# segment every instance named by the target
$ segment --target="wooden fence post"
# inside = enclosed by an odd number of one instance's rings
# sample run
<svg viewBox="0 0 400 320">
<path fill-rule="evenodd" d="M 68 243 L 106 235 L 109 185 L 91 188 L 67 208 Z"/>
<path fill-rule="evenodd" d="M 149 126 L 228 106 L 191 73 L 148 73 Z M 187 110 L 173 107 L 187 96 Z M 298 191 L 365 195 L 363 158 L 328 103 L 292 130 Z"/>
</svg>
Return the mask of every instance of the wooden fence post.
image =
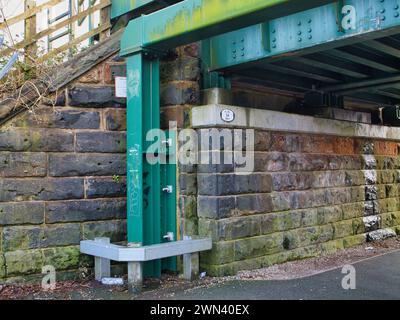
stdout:
<svg viewBox="0 0 400 320">
<path fill-rule="evenodd" d="M 25 30 L 24 36 L 25 40 L 33 39 L 37 32 L 36 14 L 24 20 L 25 21 L 25 26 L 24 30 Z M 25 49 L 25 53 L 30 56 L 34 58 L 36 57 L 37 53 L 37 44 L 35 40 L 32 44 L 28 45 Z M 25 0 L 25 11 L 26 11 L 35 7 L 36 7 L 36 0 Z"/>
<path fill-rule="evenodd" d="M 110 24 L 111 16 L 111 7 L 109 6 L 100 10 L 100 26 L 103 26 L 108 24 L 109 22 Z M 103 32 L 100 33 L 100 41 L 102 41 L 109 37 L 110 33 L 110 29 L 108 29 Z"/>
</svg>

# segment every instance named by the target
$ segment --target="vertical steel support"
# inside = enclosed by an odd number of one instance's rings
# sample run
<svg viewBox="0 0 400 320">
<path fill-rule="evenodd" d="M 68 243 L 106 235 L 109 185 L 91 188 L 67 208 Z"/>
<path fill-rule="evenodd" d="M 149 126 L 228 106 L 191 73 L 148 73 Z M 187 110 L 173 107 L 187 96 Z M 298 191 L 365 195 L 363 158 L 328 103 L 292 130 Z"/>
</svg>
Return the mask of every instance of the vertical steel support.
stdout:
<svg viewBox="0 0 400 320">
<path fill-rule="evenodd" d="M 177 225 L 176 205 L 177 205 L 176 193 L 177 183 L 176 185 L 177 174 L 176 172 L 177 168 L 176 163 L 177 133 L 176 128 L 170 128 L 173 130 L 166 132 L 166 138 L 171 143 L 165 150 L 166 163 L 161 165 L 161 185 L 164 187 L 171 187 L 172 193 L 163 192 L 161 196 L 161 224 L 162 234 L 166 235 L 167 233 L 172 232 L 174 235 L 174 241 L 178 240 Z M 162 269 L 174 271 L 177 269 L 176 257 L 162 259 Z"/>
<path fill-rule="evenodd" d="M 211 46 L 210 39 L 206 39 L 201 42 L 201 58 L 202 80 L 202 89 L 204 90 L 212 88 L 220 88 L 230 90 L 231 88 L 231 83 L 229 78 L 224 76 L 219 73 L 214 71 L 215 72 L 209 71 L 212 63 L 211 54 Z"/>
<path fill-rule="evenodd" d="M 161 215 L 160 204 L 161 200 L 160 185 L 160 164 L 149 164 L 146 160 L 146 152 L 151 142 L 146 141 L 146 134 L 152 129 L 159 129 L 160 125 L 159 80 L 159 59 L 148 56 L 144 52 L 139 52 L 127 57 L 127 109 L 127 143 L 128 147 L 127 156 L 127 179 L 128 189 L 127 216 L 128 220 L 127 224 L 128 242 L 140 245 L 148 245 L 161 243 Z M 153 261 L 145 264 L 145 275 L 159 276 L 161 272 L 161 261 Z"/>
</svg>

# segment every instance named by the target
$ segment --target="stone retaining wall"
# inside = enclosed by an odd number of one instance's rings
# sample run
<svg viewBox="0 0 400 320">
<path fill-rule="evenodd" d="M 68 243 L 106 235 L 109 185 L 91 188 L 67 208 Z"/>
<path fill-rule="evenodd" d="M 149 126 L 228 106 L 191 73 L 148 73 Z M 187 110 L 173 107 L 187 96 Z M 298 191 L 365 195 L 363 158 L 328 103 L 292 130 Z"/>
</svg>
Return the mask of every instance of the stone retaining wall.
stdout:
<svg viewBox="0 0 400 320">
<path fill-rule="evenodd" d="M 75 274 L 78 269 L 92 266 L 92 260 L 80 255 L 79 245 L 80 239 L 92 239 L 98 236 L 109 236 L 115 241 L 123 241 L 125 237 L 126 198 L 125 172 L 126 168 L 125 157 L 126 146 L 125 131 L 125 101 L 119 101 L 113 97 L 113 83 L 109 66 L 119 63 L 112 60 L 97 67 L 69 87 L 66 91 L 60 92 L 56 106 L 42 106 L 31 112 L 25 112 L 2 127 L 0 131 L 0 236 L 1 240 L 0 253 L 0 278 L 9 278 L 14 281 L 19 277 L 29 280 L 29 275 L 41 273 L 43 265 L 53 265 L 60 276 L 65 271 L 71 271 Z"/>
<path fill-rule="evenodd" d="M 126 66 L 124 60 L 116 56 L 98 65 L 58 94 L 55 106 L 42 106 L 33 112 L 26 111 L 8 122 L 0 128 L 0 282 L 35 279 L 45 265 L 53 265 L 57 272 L 57 280 L 90 272 L 94 259 L 79 253 L 79 240 L 105 236 L 110 237 L 112 242 L 126 241 L 126 101 L 115 97 L 114 76 L 126 76 Z M 161 62 L 162 121 L 168 126 L 166 119 L 177 121 L 180 126 L 189 118 L 190 104 L 198 104 L 200 75 L 197 44 L 176 49 Z M 115 271 L 121 274 L 120 266 L 114 266 Z"/>
<path fill-rule="evenodd" d="M 234 274 L 239 270 L 259 268 L 282 262 L 320 255 L 363 243 L 367 240 L 378 239 L 400 233 L 400 211 L 399 190 L 400 186 L 399 137 L 395 140 L 392 136 L 400 137 L 398 129 L 366 125 L 360 128 L 361 124 L 287 114 L 271 111 L 221 106 L 207 106 L 193 109 L 193 126 L 198 131 L 213 128 L 232 130 L 236 128 L 254 128 L 255 132 L 254 172 L 247 175 L 236 175 L 234 165 L 200 165 L 190 174 L 197 176 L 197 195 L 193 195 L 193 202 L 197 204 L 198 232 L 199 236 L 212 236 L 214 243 L 212 252 L 201 254 L 202 268 L 211 274 L 220 276 Z M 225 107 L 236 112 L 235 120 L 229 124 L 220 120 L 220 113 Z M 214 149 L 213 153 L 222 154 L 223 150 Z M 320 134 L 314 134 L 317 127 Z"/>
</svg>

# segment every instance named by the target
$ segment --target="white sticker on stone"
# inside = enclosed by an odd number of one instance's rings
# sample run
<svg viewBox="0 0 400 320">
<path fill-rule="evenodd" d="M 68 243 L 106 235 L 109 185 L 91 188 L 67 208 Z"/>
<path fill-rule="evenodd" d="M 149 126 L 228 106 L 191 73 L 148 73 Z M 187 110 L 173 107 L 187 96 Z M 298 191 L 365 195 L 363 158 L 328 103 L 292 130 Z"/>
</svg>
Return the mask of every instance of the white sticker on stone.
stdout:
<svg viewBox="0 0 400 320">
<path fill-rule="evenodd" d="M 125 77 L 115 77 L 115 96 L 118 98 L 126 98 L 127 96 L 127 78 Z"/>
<path fill-rule="evenodd" d="M 235 118 L 235 114 L 232 110 L 226 109 L 225 109 L 221 111 L 221 119 L 225 122 L 232 122 Z"/>
</svg>

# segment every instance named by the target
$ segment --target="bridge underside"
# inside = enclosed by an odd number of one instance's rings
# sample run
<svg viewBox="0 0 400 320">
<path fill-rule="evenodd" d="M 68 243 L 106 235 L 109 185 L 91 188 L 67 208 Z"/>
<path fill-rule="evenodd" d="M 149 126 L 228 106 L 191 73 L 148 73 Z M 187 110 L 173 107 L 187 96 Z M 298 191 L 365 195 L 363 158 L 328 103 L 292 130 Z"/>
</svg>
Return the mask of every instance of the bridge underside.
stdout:
<svg viewBox="0 0 400 320">
<path fill-rule="evenodd" d="M 261 61 L 242 67 L 238 70 L 233 67 L 224 69 L 224 73 L 235 81 L 259 85 L 288 92 L 294 93 L 301 96 L 310 92 L 317 91 L 343 96 L 347 99 L 356 101 L 365 102 L 370 106 L 371 104 L 376 106 L 393 105 L 400 103 L 400 34 L 358 43 L 329 50 L 325 50 L 299 57 L 287 58 L 280 61 Z"/>
<path fill-rule="evenodd" d="M 394 105 L 400 102 L 400 13 L 397 1 L 363 0 L 341 1 L 269 21 L 209 39 L 210 52 L 209 61 L 212 70 L 221 72 L 234 80 L 261 85 L 302 95 L 311 92 L 320 92 L 371 104 L 375 106 Z"/>
<path fill-rule="evenodd" d="M 330 93 L 357 101 L 375 104 L 380 106 L 385 105 L 394 105 L 400 103 L 400 35 L 391 36 L 330 50 L 326 50 L 293 58 L 288 58 L 282 61 L 261 62 L 253 63 L 238 70 L 234 68 L 225 68 L 225 74 L 230 76 L 234 81 L 251 83 L 302 95 L 316 90 L 326 93 Z"/>
</svg>

